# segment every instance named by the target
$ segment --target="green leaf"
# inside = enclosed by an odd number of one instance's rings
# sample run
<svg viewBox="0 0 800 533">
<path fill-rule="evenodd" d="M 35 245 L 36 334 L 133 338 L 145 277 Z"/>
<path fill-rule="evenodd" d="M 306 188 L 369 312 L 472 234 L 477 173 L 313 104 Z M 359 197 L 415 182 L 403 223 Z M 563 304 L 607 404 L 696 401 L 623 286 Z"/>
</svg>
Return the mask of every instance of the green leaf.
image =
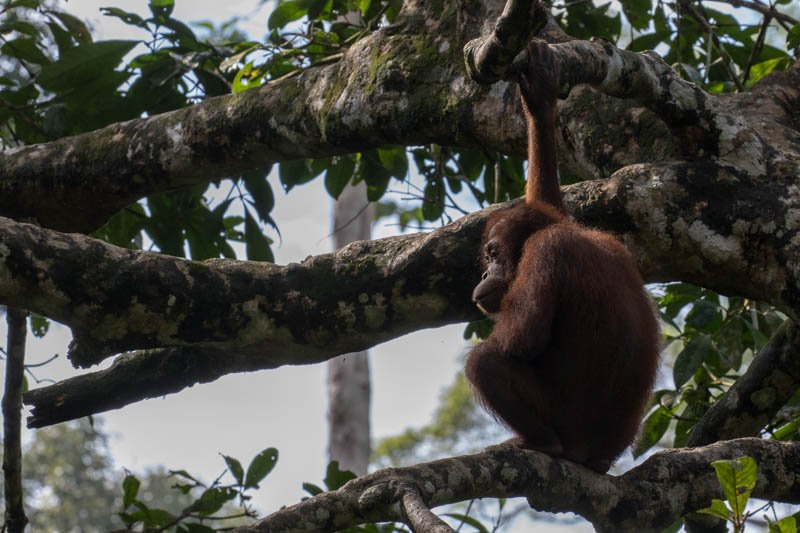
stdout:
<svg viewBox="0 0 800 533">
<path fill-rule="evenodd" d="M 782 426 L 774 431 L 772 437 L 775 440 L 780 440 L 787 441 L 792 440 L 797 433 L 800 428 L 800 418 L 798 418 Z"/>
<path fill-rule="evenodd" d="M 664 312 L 671 318 L 676 318 L 680 312 L 685 306 L 694 301 L 700 299 L 701 291 L 698 287 L 689 284 L 681 283 L 672 283 L 664 287 L 665 293 L 659 300 L 659 308 L 664 308 Z"/>
<path fill-rule="evenodd" d="M 314 160 L 299 159 L 297 160 L 281 162 L 279 165 L 279 179 L 287 192 L 295 186 L 309 182 L 325 169 L 312 167 Z"/>
<path fill-rule="evenodd" d="M 698 510 L 701 513 L 710 514 L 727 521 L 731 519 L 728 508 L 726 507 L 725 503 L 718 499 L 714 499 L 711 506 L 707 508 Z"/>
<path fill-rule="evenodd" d="M 666 528 L 661 531 L 660 533 L 678 533 L 681 529 L 683 526 L 683 519 L 678 519 L 678 520 Z"/>
<path fill-rule="evenodd" d="M 106 16 L 114 17 L 118 18 L 127 24 L 139 27 L 146 28 L 147 26 L 142 17 L 135 13 L 128 12 L 115 7 L 103 7 L 99 9 Z"/>
<path fill-rule="evenodd" d="M 270 223 L 274 226 L 270 214 L 275 204 L 274 194 L 267 179 L 270 169 L 270 167 L 250 170 L 241 176 L 245 187 L 250 195 L 252 204 L 261 221 Z"/>
<path fill-rule="evenodd" d="M 237 459 L 230 456 L 222 455 L 223 459 L 224 459 L 229 470 L 236 480 L 238 485 L 242 485 L 244 478 L 244 472 L 243 468 L 241 464 Z"/>
<path fill-rule="evenodd" d="M 794 516 L 789 516 L 780 520 L 776 523 L 769 522 L 769 533 L 797 533 L 797 529 L 796 520 Z"/>
<path fill-rule="evenodd" d="M 341 193 L 353 177 L 355 170 L 355 163 L 349 155 L 335 157 L 333 163 L 326 171 L 324 182 L 328 194 L 335 199 L 338 198 Z"/>
<path fill-rule="evenodd" d="M 447 516 L 471 526 L 477 531 L 481 533 L 488 533 L 488 531 L 484 525 L 474 518 L 467 515 L 456 513 L 445 513 L 444 516 Z"/>
<path fill-rule="evenodd" d="M 702 334 L 689 341 L 677 357 L 673 369 L 673 377 L 676 389 L 679 388 L 688 381 L 706 359 L 712 352 L 712 348 L 711 337 L 706 334 Z"/>
<path fill-rule="evenodd" d="M 663 436 L 666 432 L 672 419 L 672 413 L 662 406 L 658 406 L 647 418 L 644 423 L 639 437 L 633 449 L 633 455 L 636 459 L 655 445 Z"/>
<path fill-rule="evenodd" d="M 435 220 L 441 216 L 444 209 L 445 197 L 444 182 L 440 179 L 432 179 L 427 182 L 424 191 L 424 195 L 422 207 L 422 211 L 424 219 L 430 221 Z"/>
<path fill-rule="evenodd" d="M 163 17 L 165 18 L 171 15 L 174 8 L 174 0 L 150 0 L 149 7 L 153 16 L 157 18 L 159 17 Z"/>
<path fill-rule="evenodd" d="M 123 499 L 123 510 L 127 509 L 135 500 L 141 484 L 139 480 L 132 474 L 128 474 L 124 479 L 122 485 L 124 494 Z"/>
<path fill-rule="evenodd" d="M 622 0 L 622 7 L 626 17 L 633 27 L 640 31 L 645 29 L 649 26 L 650 20 L 649 11 L 652 4 L 650 0 Z"/>
<path fill-rule="evenodd" d="M 40 0 L 14 0 L 9 3 L 6 9 L 10 9 L 20 7 L 24 7 L 32 9 L 38 8 L 40 4 Z"/>
<path fill-rule="evenodd" d="M 311 483 L 304 482 L 301 487 L 312 496 L 315 496 L 324 492 L 324 490 L 316 485 Z"/>
<path fill-rule="evenodd" d="M 704 300 L 698 300 L 693 305 L 686 318 L 686 327 L 696 330 L 704 331 L 712 333 L 719 329 L 723 321 L 723 317 L 720 308 L 717 304 Z"/>
<path fill-rule="evenodd" d="M 137 45 L 139 41 L 122 41 L 110 40 L 81 45 L 70 49 L 55 62 L 43 67 L 36 80 L 44 88 L 53 91 L 62 91 L 84 86 L 89 82 L 100 78 L 108 71 L 112 71 L 118 66 L 125 55 Z"/>
<path fill-rule="evenodd" d="M 35 337 L 40 338 L 44 337 L 47 333 L 49 329 L 50 321 L 46 318 L 42 316 L 35 313 L 31 313 L 29 318 L 32 332 Z"/>
<path fill-rule="evenodd" d="M 705 396 L 701 390 L 691 390 L 684 393 L 681 398 L 686 405 L 675 425 L 673 444 L 673 448 L 685 447 L 693 428 L 697 425 L 697 420 L 699 420 L 705 412 L 705 408 L 703 403 Z"/>
<path fill-rule="evenodd" d="M 283 28 L 288 23 L 301 18 L 307 13 L 308 9 L 302 5 L 298 0 L 290 0 L 279 4 L 277 8 L 272 12 L 268 20 L 268 27 L 270 30 Z"/>
<path fill-rule="evenodd" d="M 43 65 L 48 65 L 50 61 L 41 50 L 38 45 L 38 40 L 30 37 L 21 37 L 6 42 L 0 49 L 0 51 L 5 56 L 22 60 L 32 63 Z"/>
<path fill-rule="evenodd" d="M 91 34 L 85 23 L 76 17 L 68 13 L 54 10 L 48 10 L 47 13 L 57 18 L 77 41 L 82 44 L 88 44 L 92 43 L 92 39 Z"/>
<path fill-rule="evenodd" d="M 791 66 L 793 61 L 788 57 L 777 58 L 754 64 L 750 71 L 750 77 L 749 79 L 751 83 L 755 83 L 771 72 L 776 71 L 781 71 L 785 70 Z"/>
<path fill-rule="evenodd" d="M 391 174 L 383 165 L 376 149 L 360 153 L 358 157 L 359 161 L 357 172 L 358 180 L 364 180 L 367 185 L 367 199 L 372 202 L 378 201 L 383 196 L 387 189 L 391 178 Z"/>
<path fill-rule="evenodd" d="M 639 36 L 632 40 L 628 45 L 627 49 L 632 51 L 639 52 L 646 50 L 654 50 L 664 39 L 662 35 L 654 33 L 648 33 Z"/>
<path fill-rule="evenodd" d="M 787 34 L 786 41 L 787 50 L 791 50 L 800 47 L 800 22 L 799 24 L 794 25 Z"/>
<path fill-rule="evenodd" d="M 254 62 L 248 62 L 245 66 L 241 68 L 234 78 L 233 83 L 232 92 L 237 93 L 251 88 L 261 86 L 261 81 L 267 73 L 266 71 L 254 68 Z"/>
<path fill-rule="evenodd" d="M 305 0 L 304 3 L 307 4 L 307 12 L 309 20 L 314 20 L 318 19 L 323 12 L 329 12 L 332 5 L 332 0 Z"/>
<path fill-rule="evenodd" d="M 213 487 L 206 490 L 190 507 L 192 511 L 205 516 L 211 515 L 221 509 L 223 505 L 237 496 L 238 492 L 229 487 Z"/>
<path fill-rule="evenodd" d="M 245 488 L 257 488 L 259 483 L 267 476 L 274 467 L 278 459 L 278 450 L 274 448 L 268 448 L 259 453 L 251 462 L 247 470 L 245 484 Z"/>
<path fill-rule="evenodd" d="M 393 147 L 385 147 L 377 149 L 378 155 L 381 162 L 385 169 L 394 177 L 400 180 L 404 179 L 408 171 L 408 162 L 405 147 L 401 146 L 395 146 Z"/>
<path fill-rule="evenodd" d="M 157 528 L 165 526 L 175 522 L 176 517 L 167 511 L 162 509 L 150 509 L 146 512 L 148 520 L 148 526 Z"/>
<path fill-rule="evenodd" d="M 487 339 L 493 328 L 494 322 L 489 318 L 484 318 L 475 321 L 469 322 L 465 328 L 463 335 L 464 340 L 470 340 L 474 335 L 479 339 Z"/>
<path fill-rule="evenodd" d="M 246 252 L 248 260 L 257 261 L 274 262 L 274 256 L 270 246 L 273 241 L 264 235 L 260 227 L 249 211 L 246 211 L 245 226 Z"/>
<path fill-rule="evenodd" d="M 361 12 L 362 16 L 362 17 L 366 18 L 367 13 L 370 9 L 371 4 L 373 0 L 358 0 L 358 6 Z"/>
<path fill-rule="evenodd" d="M 337 490 L 349 481 L 357 477 L 353 472 L 346 470 L 340 470 L 338 461 L 334 460 L 329 463 L 327 470 L 325 479 L 323 480 L 328 490 Z"/>
<path fill-rule="evenodd" d="M 182 477 L 186 479 L 191 480 L 196 486 L 200 482 L 185 470 L 169 470 L 169 476 L 175 476 Z"/>
<path fill-rule="evenodd" d="M 757 466 L 754 458 L 744 456 L 734 460 L 723 460 L 712 462 L 724 493 L 731 509 L 736 516 L 743 516 L 746 505 L 757 479 Z"/>
<path fill-rule="evenodd" d="M 9 19 L 1 21 L 0 25 L 0 35 L 14 31 L 37 38 L 41 37 L 41 33 L 37 27 L 28 21 L 17 19 Z"/>
</svg>

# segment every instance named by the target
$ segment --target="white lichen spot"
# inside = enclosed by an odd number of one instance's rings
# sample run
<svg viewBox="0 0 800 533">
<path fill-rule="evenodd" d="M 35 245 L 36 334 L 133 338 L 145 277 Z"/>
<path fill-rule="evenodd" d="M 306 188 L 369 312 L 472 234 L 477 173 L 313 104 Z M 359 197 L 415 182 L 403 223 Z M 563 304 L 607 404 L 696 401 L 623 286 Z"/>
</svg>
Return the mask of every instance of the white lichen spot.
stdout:
<svg viewBox="0 0 800 533">
<path fill-rule="evenodd" d="M 624 69 L 624 63 L 620 54 L 618 53 L 614 53 L 608 58 L 607 65 L 607 70 L 606 75 L 600 85 L 601 89 L 612 93 L 620 91 L 622 89 L 627 89 L 627 87 L 623 87 L 621 81 L 621 75 Z"/>
<path fill-rule="evenodd" d="M 449 41 L 445 40 L 440 44 L 439 49 L 439 53 L 442 54 L 446 53 L 449 49 L 450 45 Z"/>
<path fill-rule="evenodd" d="M 386 304 L 378 306 L 368 305 L 364 307 L 365 321 L 365 325 L 370 329 L 378 329 L 384 325 L 386 318 Z"/>
<path fill-rule="evenodd" d="M 183 127 L 181 123 L 176 124 L 166 128 L 166 134 L 172 143 L 177 145 L 183 143 Z"/>
<path fill-rule="evenodd" d="M 715 232 L 700 221 L 694 221 L 688 229 L 688 236 L 695 244 L 699 245 L 702 255 L 708 260 L 717 264 L 721 264 L 732 261 L 740 263 L 742 259 L 742 251 L 741 246 L 738 240 L 731 236 L 724 236 Z"/>
<path fill-rule="evenodd" d="M 294 144 L 301 144 L 303 140 L 302 136 L 296 134 L 298 133 L 282 124 L 278 123 L 274 116 L 271 116 L 268 122 L 269 126 L 277 133 L 288 141 Z"/>
<path fill-rule="evenodd" d="M 787 209 L 784 217 L 785 221 L 784 228 L 789 231 L 800 229 L 800 209 L 792 208 Z"/>
<path fill-rule="evenodd" d="M 110 314 L 106 314 L 94 329 L 94 335 L 101 341 L 113 340 L 123 338 L 128 328 L 128 320 L 125 318 L 118 315 Z"/>
<path fill-rule="evenodd" d="M 424 488 L 425 492 L 429 494 L 433 494 L 436 490 L 436 486 L 430 481 L 425 481 L 424 485 L 423 489 Z"/>
<path fill-rule="evenodd" d="M 519 473 L 517 469 L 509 466 L 504 466 L 500 473 L 501 480 L 507 484 L 514 484 L 519 476 Z"/>
<path fill-rule="evenodd" d="M 727 163 L 739 170 L 744 171 L 753 176 L 759 176 L 766 173 L 766 162 L 763 155 L 763 145 L 759 137 L 749 127 L 742 117 L 720 112 L 714 119 L 715 126 L 719 129 L 719 150 L 720 154 L 719 161 Z"/>
<path fill-rule="evenodd" d="M 355 307 L 352 303 L 347 302 L 343 301 L 338 301 L 338 309 L 337 313 L 340 319 L 344 321 L 347 326 L 350 327 L 354 326 L 356 322 Z"/>
<path fill-rule="evenodd" d="M 0 256 L 5 259 L 11 255 L 11 251 L 9 247 L 4 243 L 0 242 Z"/>
<path fill-rule="evenodd" d="M 768 234 L 775 233 L 777 232 L 778 228 L 777 229 L 777 224 L 773 221 L 769 221 L 761 226 L 761 231 Z"/>
<path fill-rule="evenodd" d="M 330 513 L 327 509 L 323 508 L 318 508 L 315 512 L 315 516 L 317 520 L 322 521 L 326 521 L 330 518 Z"/>
<path fill-rule="evenodd" d="M 692 87 L 687 85 L 683 82 L 678 80 L 672 80 L 669 86 L 669 91 L 674 100 L 676 101 L 681 109 L 688 110 L 692 110 L 697 108 L 697 102 L 695 92 Z"/>
<path fill-rule="evenodd" d="M 238 344 L 242 346 L 249 346 L 269 340 L 274 343 L 281 341 L 288 343 L 292 343 L 292 336 L 290 331 L 286 328 L 277 328 L 274 323 L 265 312 L 262 312 L 261 305 L 268 307 L 269 301 L 264 295 L 256 295 L 253 299 L 243 302 L 241 308 L 242 312 L 249 320 L 247 324 L 240 332 L 238 340 Z"/>
<path fill-rule="evenodd" d="M 168 308 L 172 308 L 175 304 L 177 300 L 175 295 L 170 295 L 167 300 L 167 306 Z"/>
</svg>

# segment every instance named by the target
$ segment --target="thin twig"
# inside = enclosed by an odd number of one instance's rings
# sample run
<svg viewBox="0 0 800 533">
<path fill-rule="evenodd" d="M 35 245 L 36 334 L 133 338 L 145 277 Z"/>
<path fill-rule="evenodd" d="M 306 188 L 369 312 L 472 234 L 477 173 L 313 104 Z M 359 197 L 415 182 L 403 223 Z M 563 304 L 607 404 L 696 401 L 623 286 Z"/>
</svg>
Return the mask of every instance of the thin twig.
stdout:
<svg viewBox="0 0 800 533">
<path fill-rule="evenodd" d="M 765 15 L 770 15 L 780 22 L 785 29 L 790 29 L 789 25 L 796 25 L 799 21 L 790 16 L 776 10 L 774 6 L 768 6 L 749 0 L 712 0 L 716 2 L 728 4 L 736 7 L 740 7 L 753 10 Z M 698 2 L 703 0 L 697 0 Z"/>
<path fill-rule="evenodd" d="M 731 64 L 734 63 L 721 41 L 720 41 L 713 28 L 708 21 L 704 13 L 699 12 L 695 7 L 690 4 L 690 0 L 680 0 L 685 6 L 690 16 L 697 21 L 709 36 L 718 52 L 723 59 L 722 63 L 728 77 L 736 85 L 737 90 L 741 92 L 744 88 L 740 81 L 731 68 Z"/>
<path fill-rule="evenodd" d="M 766 14 L 762 22 L 758 37 L 749 57 L 747 65 L 742 76 L 742 85 L 746 84 L 746 83 L 749 78 L 751 69 L 755 62 L 760 56 L 764 43 L 766 34 L 772 20 L 772 14 Z"/>
</svg>

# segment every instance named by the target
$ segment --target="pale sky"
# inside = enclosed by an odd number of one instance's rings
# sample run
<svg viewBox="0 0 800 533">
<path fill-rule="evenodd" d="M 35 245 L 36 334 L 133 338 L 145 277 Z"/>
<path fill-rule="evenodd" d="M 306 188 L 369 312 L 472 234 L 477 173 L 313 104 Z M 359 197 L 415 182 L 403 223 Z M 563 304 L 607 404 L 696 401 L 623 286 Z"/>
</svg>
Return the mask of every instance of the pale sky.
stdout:
<svg viewBox="0 0 800 533">
<path fill-rule="evenodd" d="M 304 481 L 320 485 L 327 462 L 327 438 L 325 364 L 321 364 L 226 376 L 210 384 L 198 385 L 161 399 L 144 401 L 102 415 L 105 430 L 111 434 L 111 448 L 118 468 L 124 467 L 137 472 L 158 464 L 200 475 L 210 482 L 225 469 L 219 453 L 236 457 L 245 464 L 262 449 L 276 446 L 280 455 L 276 468 L 264 481 L 253 502 L 263 514 L 297 502 L 305 493 L 300 486 Z M 370 351 L 373 386 L 372 424 L 374 438 L 397 434 L 410 426 L 418 427 L 429 421 L 442 391 L 462 369 L 458 357 L 467 347 L 462 338 L 463 324 L 432 330 L 421 331 L 379 346 Z M 283 264 L 330 251 L 331 202 L 320 179 L 284 194 L 275 177 L 270 177 L 277 204 L 273 213 L 283 237 L 282 245 L 275 245 L 276 263 Z M 236 15 L 246 15 L 239 25 L 253 39 L 264 36 L 269 5 L 256 11 L 257 0 L 195 1 L 177 0 L 174 16 L 183 21 L 205 20 L 224 21 Z M 147 0 L 71 0 L 65 9 L 91 23 L 95 39 L 142 38 L 116 19 L 100 15 L 100 6 L 118 7 L 147 16 Z M 38 377 L 58 380 L 77 375 L 64 356 L 70 337 L 69 329 L 54 324 L 44 341 L 30 339 L 26 361 L 37 363 L 56 353 L 62 354 L 56 362 L 35 371 Z M 549 524 L 525 525 L 524 531 L 563 531 Z M 394 227 L 383 225 L 375 228 L 376 237 L 394 234 Z M 568 527 L 568 531 L 593 531 L 588 525 Z M 5 339 L 5 320 L 0 326 L 0 338 Z"/>
</svg>

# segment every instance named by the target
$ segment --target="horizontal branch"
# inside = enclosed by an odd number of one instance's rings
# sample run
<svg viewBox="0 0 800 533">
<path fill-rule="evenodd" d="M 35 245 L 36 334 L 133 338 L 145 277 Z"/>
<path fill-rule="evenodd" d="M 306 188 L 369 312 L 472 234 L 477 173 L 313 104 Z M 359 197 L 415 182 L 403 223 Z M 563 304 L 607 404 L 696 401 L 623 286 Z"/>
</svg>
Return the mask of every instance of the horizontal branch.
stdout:
<svg viewBox="0 0 800 533">
<path fill-rule="evenodd" d="M 42 314 L 72 327 L 74 339 L 67 354 L 73 364 L 84 368 L 123 351 L 171 346 L 192 346 L 224 355 L 229 367 L 265 368 L 322 361 L 341 353 L 359 351 L 417 329 L 437 326 L 479 316 L 470 299 L 471 289 L 479 277 L 476 252 L 485 213 L 469 216 L 432 233 L 356 242 L 332 254 L 324 254 L 282 267 L 269 263 L 228 260 L 193 261 L 159 254 L 124 249 L 77 234 L 65 234 L 0 218 L 0 302 Z"/>
<path fill-rule="evenodd" d="M 250 525 L 235 529 L 237 533 L 277 533 L 293 531 L 329 532 L 365 523 L 386 521 L 411 522 L 401 511 L 403 505 L 414 501 L 414 518 L 441 528 L 441 523 L 426 516 L 420 506 L 434 507 L 479 498 L 526 497 L 533 508 L 539 511 L 556 512 L 572 511 L 588 519 L 599 532 L 624 532 L 659 531 L 683 516 L 706 506 L 722 492 L 711 462 L 723 459 L 733 459 L 746 455 L 753 457 L 759 466 L 759 478 L 753 493 L 754 497 L 780 502 L 800 503 L 800 470 L 791 465 L 800 465 L 800 444 L 750 438 L 723 442 L 700 448 L 661 451 L 621 476 L 599 475 L 577 464 L 507 445 L 493 446 L 478 454 L 456 457 L 408 467 L 382 470 L 351 481 L 336 491 L 327 492 L 276 512 Z"/>
<path fill-rule="evenodd" d="M 24 403 L 32 408 L 26 422 L 29 428 L 39 428 L 120 408 L 145 399 L 161 397 L 200 383 L 208 383 L 226 374 L 263 368 L 257 358 L 244 358 L 226 357 L 217 351 L 191 347 L 170 347 L 148 350 L 141 350 L 119 355 L 109 368 L 77 376 L 49 385 L 26 391 L 23 396 Z"/>
<path fill-rule="evenodd" d="M 89 233 L 120 209 L 145 196 L 232 176 L 278 162 L 303 158 L 320 158 L 366 150 L 385 145 L 478 144 L 474 139 L 484 137 L 483 145 L 507 146 L 507 136 L 491 141 L 492 131 L 476 114 L 475 99 L 485 100 L 488 96 L 475 85 L 453 82 L 463 78 L 462 35 L 455 27 L 456 17 L 401 20 L 391 28 L 382 28 L 352 45 L 337 64 L 311 68 L 293 77 L 234 94 L 215 97 L 182 109 L 107 126 L 99 130 L 46 143 L 0 151 L 0 215 L 38 223 L 51 229 Z M 521 151 L 523 131 L 519 126 Z M 454 98 L 452 87 L 460 88 Z"/>
<path fill-rule="evenodd" d="M 287 266 L 228 260 L 197 262 L 151 253 L 121 249 L 80 235 L 68 235 L 0 218 L 0 303 L 25 308 L 71 326 L 74 338 L 69 356 L 76 365 L 87 366 L 122 351 L 175 347 L 184 349 L 130 354 L 95 380 L 87 376 L 70 379 L 25 395 L 25 402 L 36 406 L 32 423 L 39 426 L 94 413 L 210 380 L 226 373 L 324 361 L 342 353 L 361 350 L 414 330 L 469 320 L 479 316 L 469 298 L 479 272 L 477 257 L 483 220 L 497 206 L 474 214 L 434 232 L 355 243 L 333 254 L 326 254 Z M 725 171 L 715 166 L 676 162 L 660 166 L 632 165 L 606 180 L 580 183 L 563 188 L 567 207 L 577 220 L 620 236 L 636 258 L 646 281 L 685 281 L 721 292 L 772 303 L 796 318 L 800 307 L 800 293 L 795 288 L 800 278 L 800 264 L 786 259 L 800 256 L 800 220 L 789 214 L 795 192 L 785 183 L 747 178 L 734 183 L 724 180 Z M 120 384 L 119 393 L 108 396 L 107 382 Z M 167 359 L 155 372 L 154 361 L 160 356 Z M 169 368 L 197 369 L 175 372 L 171 381 Z"/>
</svg>

